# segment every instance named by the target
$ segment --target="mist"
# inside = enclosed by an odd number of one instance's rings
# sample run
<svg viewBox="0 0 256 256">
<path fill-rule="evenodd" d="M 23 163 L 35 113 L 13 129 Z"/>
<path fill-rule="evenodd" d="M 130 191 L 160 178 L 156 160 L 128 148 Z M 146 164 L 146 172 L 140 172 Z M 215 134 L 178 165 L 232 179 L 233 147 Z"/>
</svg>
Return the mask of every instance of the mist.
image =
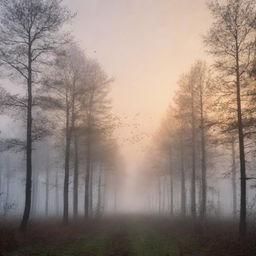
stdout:
<svg viewBox="0 0 256 256">
<path fill-rule="evenodd" d="M 107 1 L 77 0 L 72 2 L 67 0 L 1 0 L 0 5 L 0 235 L 0 255 L 117 255 L 156 255 L 256 255 L 254 239 L 256 231 L 255 139 L 256 31 L 256 4 L 254 0 L 193 1 L 187 0 L 141 0 Z"/>
</svg>

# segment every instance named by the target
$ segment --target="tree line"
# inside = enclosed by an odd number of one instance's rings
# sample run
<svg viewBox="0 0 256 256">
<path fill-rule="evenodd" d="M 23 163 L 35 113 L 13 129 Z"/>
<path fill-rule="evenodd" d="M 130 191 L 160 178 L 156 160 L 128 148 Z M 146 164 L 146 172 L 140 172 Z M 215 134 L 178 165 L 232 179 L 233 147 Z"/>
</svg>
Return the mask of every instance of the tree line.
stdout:
<svg viewBox="0 0 256 256">
<path fill-rule="evenodd" d="M 153 140 L 151 149 L 148 153 L 149 161 L 146 165 L 153 188 L 149 193 L 150 205 L 156 208 L 163 209 L 163 200 L 168 200 L 168 211 L 173 214 L 174 200 L 179 200 L 181 216 L 189 215 L 204 221 L 208 215 L 212 214 L 213 201 L 209 194 L 215 193 L 216 202 L 219 208 L 221 196 L 214 186 L 213 178 L 231 177 L 233 212 L 234 219 L 239 212 L 239 231 L 241 236 L 245 236 L 247 232 L 248 202 L 252 197 L 247 194 L 248 190 L 247 182 L 250 182 L 250 188 L 254 187 L 255 171 L 255 108 L 256 26 L 256 2 L 252 0 L 228 0 L 223 2 L 211 1 L 208 6 L 213 18 L 213 22 L 208 32 L 203 38 L 206 49 L 213 58 L 213 65 L 209 65 L 204 61 L 196 61 L 189 71 L 181 76 L 176 92 L 166 116 Z M 237 196 L 240 192 L 240 210 L 237 209 Z M 174 181 L 179 181 L 179 190 Z M 169 196 L 164 198 L 164 193 Z M 175 193 L 179 194 L 178 199 Z"/>
<path fill-rule="evenodd" d="M 39 199 L 40 176 L 42 176 L 38 170 L 44 169 L 45 177 L 45 214 L 49 214 L 49 195 L 52 184 L 56 190 L 56 208 L 59 209 L 59 194 L 60 184 L 63 188 L 63 212 L 62 216 L 64 225 L 69 222 L 72 209 L 72 218 L 77 218 L 81 213 L 81 201 L 83 197 L 83 214 L 85 218 L 102 214 L 107 195 L 107 189 L 112 193 L 111 197 L 114 201 L 117 186 L 113 186 L 117 180 L 121 164 L 121 160 L 116 139 L 114 133 L 116 122 L 111 110 L 111 103 L 109 96 L 112 79 L 106 74 L 97 61 L 87 57 L 75 42 L 65 28 L 75 15 L 71 13 L 69 9 L 64 6 L 61 0 L 0 0 L 0 60 L 2 79 L 11 80 L 1 87 L 0 98 L 0 106 L 3 115 L 7 115 L 19 122 L 21 132 L 18 137 L 1 138 L 1 151 L 3 155 L 10 154 L 6 151 L 23 152 L 26 166 L 25 191 L 25 205 L 20 230 L 25 232 L 29 222 L 31 211 L 35 214 Z M 60 172 L 64 182 L 60 182 Z M 52 173 L 56 172 L 54 182 Z M 13 88 L 19 93 L 13 93 Z"/>
</svg>

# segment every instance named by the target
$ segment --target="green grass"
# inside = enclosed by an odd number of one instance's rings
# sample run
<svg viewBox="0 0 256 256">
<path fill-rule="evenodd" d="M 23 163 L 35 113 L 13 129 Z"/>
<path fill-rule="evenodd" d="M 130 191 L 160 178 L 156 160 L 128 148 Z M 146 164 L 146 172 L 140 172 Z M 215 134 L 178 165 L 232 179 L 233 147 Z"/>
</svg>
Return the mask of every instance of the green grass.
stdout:
<svg viewBox="0 0 256 256">
<path fill-rule="evenodd" d="M 231 224 L 228 223 L 220 225 L 214 222 L 201 227 L 196 223 L 188 221 L 171 220 L 167 218 L 147 218 L 133 216 L 128 218 L 122 218 L 95 220 L 90 220 L 86 223 L 71 224 L 70 226 L 52 225 L 32 226 L 29 233 L 24 237 L 18 233 L 8 233 L 15 237 L 7 244 L 6 249 L 9 248 L 7 253 L 0 252 L 0 256 L 178 256 L 182 255 L 197 256 L 228 256 L 241 255 L 252 256 L 256 255 L 255 239 L 253 237 L 245 241 L 230 235 L 234 233 Z"/>
<path fill-rule="evenodd" d="M 154 255 L 163 256 L 176 256 L 180 255 L 179 253 L 179 249 L 175 241 L 172 241 L 162 234 L 158 232 L 151 226 L 149 226 L 142 222 L 136 221 L 131 227 L 130 234 L 129 239 L 130 237 L 130 242 L 132 249 L 132 255 L 137 256 L 156 256 Z"/>
<path fill-rule="evenodd" d="M 26 246 L 22 248 L 15 252 L 5 254 L 4 256 L 60 256 L 58 255 L 65 256 L 79 256 L 83 255 L 94 256 L 101 256 L 105 255 L 104 252 L 107 244 L 110 238 L 108 234 L 104 233 L 100 233 L 90 237 L 85 235 L 77 238 L 75 242 L 65 244 L 61 245 L 49 245 L 40 243 Z"/>
<path fill-rule="evenodd" d="M 30 244 L 23 247 L 14 252 L 5 254 L 4 256 L 81 256 L 85 255 L 86 256 L 141 256 L 176 256 L 180 254 L 176 244 L 163 235 L 155 231 L 153 227 L 147 225 L 138 219 L 134 219 L 125 225 L 121 225 L 117 227 L 113 226 L 107 228 L 103 231 L 90 234 L 85 234 L 75 239 L 75 241 L 69 243 L 54 245 L 50 245 L 42 243 Z"/>
</svg>

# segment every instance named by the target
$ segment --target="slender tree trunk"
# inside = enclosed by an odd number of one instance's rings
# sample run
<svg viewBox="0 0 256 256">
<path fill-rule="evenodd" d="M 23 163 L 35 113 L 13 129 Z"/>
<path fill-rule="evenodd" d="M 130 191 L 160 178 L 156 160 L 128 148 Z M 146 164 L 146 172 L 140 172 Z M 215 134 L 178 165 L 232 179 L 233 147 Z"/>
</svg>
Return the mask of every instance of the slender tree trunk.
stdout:
<svg viewBox="0 0 256 256">
<path fill-rule="evenodd" d="M 25 206 L 22 220 L 20 226 L 20 231 L 25 232 L 26 230 L 29 219 L 31 206 L 32 183 L 32 101 L 33 97 L 32 90 L 32 66 L 31 39 L 29 34 L 28 56 L 28 68 L 27 89 L 27 125 L 26 146 L 26 178 L 25 199 Z"/>
<path fill-rule="evenodd" d="M 89 215 L 93 216 L 91 215 L 93 215 L 93 178 L 94 180 L 93 169 L 94 167 L 92 161 L 91 163 L 90 171 L 89 182 Z"/>
<path fill-rule="evenodd" d="M 59 216 L 59 187 L 58 174 L 58 170 L 56 171 L 55 184 L 55 202 L 56 206 L 55 204 L 56 210 L 56 216 Z"/>
<path fill-rule="evenodd" d="M 233 216 L 235 220 L 237 213 L 237 192 L 236 175 L 236 167 L 235 150 L 235 142 L 233 138 L 232 141 L 232 186 L 233 202 Z"/>
<path fill-rule="evenodd" d="M 46 217 L 48 217 L 49 211 L 49 167 L 50 169 L 49 164 L 46 169 L 46 193 L 45 198 L 46 196 L 45 205 L 45 213 Z"/>
<path fill-rule="evenodd" d="M 245 158 L 244 141 L 243 122 L 242 117 L 241 96 L 240 74 L 240 69 L 239 48 L 239 44 L 237 39 L 236 41 L 236 83 L 237 105 L 237 110 L 238 130 L 239 144 L 240 166 L 241 191 L 240 194 L 241 198 L 240 199 L 240 215 L 239 232 L 241 236 L 245 236 L 247 232 L 246 215 L 246 167 Z"/>
<path fill-rule="evenodd" d="M 207 210 L 206 206 L 207 200 L 207 182 L 206 175 L 207 171 L 206 162 L 206 154 L 205 135 L 205 127 L 204 112 L 203 93 L 203 88 L 202 81 L 200 81 L 200 122 L 201 130 L 200 128 L 201 134 L 201 158 L 202 156 L 201 163 L 201 169 L 202 173 L 201 182 L 201 188 L 202 192 L 201 197 L 202 197 L 201 210 L 201 218 L 203 221 L 206 217 L 206 210 Z"/>
<path fill-rule="evenodd" d="M 163 215 L 165 212 L 165 195 L 166 189 L 165 191 L 166 185 L 166 181 L 164 178 L 164 181 L 162 185 L 162 209 Z"/>
<path fill-rule="evenodd" d="M 173 193 L 173 172 L 172 167 L 171 165 L 170 172 L 170 213 L 172 217 L 174 212 L 174 208 L 173 201 L 174 203 L 173 196 L 174 196 Z"/>
<path fill-rule="evenodd" d="M 185 180 L 184 163 L 184 157 L 183 140 L 181 136 L 180 138 L 180 160 L 181 178 L 181 213 L 183 217 L 186 215 L 186 195 Z"/>
<path fill-rule="evenodd" d="M 196 218 L 196 158 L 196 151 L 195 138 L 196 134 L 195 129 L 195 118 L 194 99 L 194 86 L 192 85 L 191 99 L 192 101 L 191 107 L 192 115 L 192 168 L 191 187 L 191 211 L 192 217 Z"/>
<path fill-rule="evenodd" d="M 7 217 L 9 204 L 10 188 L 10 178 L 11 174 L 10 171 L 10 167 L 9 156 L 7 156 L 6 163 L 6 172 L 7 176 L 6 185 L 6 197 L 4 211 L 4 217 Z"/>
<path fill-rule="evenodd" d="M 90 141 L 90 137 L 88 134 L 87 149 L 86 166 L 85 183 L 85 189 L 84 206 L 84 214 L 85 218 L 89 217 L 89 190 L 90 176 L 91 158 L 91 148 Z"/>
<path fill-rule="evenodd" d="M 0 198 L 1 200 L 2 187 L 2 176 L 3 168 L 1 164 L 0 169 Z M 0 161 L 3 162 L 2 159 L 2 157 L 0 157 Z M 0 208 L 1 206 L 1 201 L 0 202 Z"/>
<path fill-rule="evenodd" d="M 171 205 L 170 206 L 171 212 L 171 216 L 173 216 L 174 210 L 174 205 L 173 201 L 174 203 L 173 196 L 173 179 L 172 174 L 171 172 L 170 179 L 170 197 L 171 195 L 170 200 Z"/>
<path fill-rule="evenodd" d="M 101 214 L 101 209 L 102 201 L 101 203 L 102 193 L 102 171 L 100 166 L 99 170 L 99 174 L 98 187 L 98 193 L 97 208 L 97 216 L 100 216 Z"/>
<path fill-rule="evenodd" d="M 115 183 L 114 188 L 114 212 L 118 211 L 117 210 L 117 205 L 118 197 L 117 188 L 118 184 L 117 180 L 117 176 L 114 176 Z"/>
<path fill-rule="evenodd" d="M 171 193 L 171 183 L 170 179 L 169 182 L 167 178 L 166 180 L 165 185 L 165 207 L 167 214 L 171 214 L 170 213 L 169 209 L 171 208 L 170 204 L 171 198 L 169 197 Z"/>
<path fill-rule="evenodd" d="M 32 201 L 32 213 L 33 217 L 36 217 L 37 213 L 38 199 L 38 192 L 39 180 L 38 182 L 39 178 L 39 172 L 37 168 L 38 168 L 38 167 L 34 169 L 33 174 L 33 183 L 32 188 L 33 186 Z"/>
<path fill-rule="evenodd" d="M 218 190 L 217 197 L 218 195 L 217 202 L 217 207 L 218 211 L 217 212 L 219 218 L 221 215 L 221 202 L 220 197 L 220 193 Z"/>
<path fill-rule="evenodd" d="M 102 187 L 101 189 L 102 191 L 101 196 L 102 194 L 101 199 L 101 214 L 104 214 L 106 202 L 106 174 L 104 174 L 106 173 L 102 174 Z"/>
<path fill-rule="evenodd" d="M 92 89 L 88 106 L 88 113 L 87 117 L 88 119 L 87 124 L 88 122 L 87 140 L 87 144 L 86 161 L 86 165 L 85 182 L 85 186 L 84 205 L 84 217 L 87 218 L 89 217 L 90 211 L 90 193 L 91 167 L 92 167 L 91 164 L 92 158 L 91 160 L 92 148 L 92 138 L 91 134 L 93 127 L 92 128 L 93 122 L 93 103 L 95 90 L 93 89 Z"/>
<path fill-rule="evenodd" d="M 2 170 L 3 170 L 1 165 L 0 168 L 0 208 L 2 208 Z M 2 161 L 2 157 L 0 157 L 1 163 Z"/>
<path fill-rule="evenodd" d="M 64 224 L 68 224 L 69 218 L 69 181 L 70 155 L 70 146 L 71 140 L 70 121 L 70 116 L 68 103 L 67 102 L 66 117 L 66 136 L 65 155 L 65 164 L 64 183 L 64 187 L 63 206 L 63 222 Z"/>
<path fill-rule="evenodd" d="M 78 153 L 78 138 L 76 134 L 74 137 L 74 138 L 75 157 L 74 162 L 74 176 L 73 185 L 74 183 L 73 190 L 73 210 L 74 218 L 77 218 L 78 214 L 78 187 L 79 169 L 79 158 Z"/>
<path fill-rule="evenodd" d="M 198 211 L 200 214 L 200 216 L 201 220 L 205 220 L 201 218 L 202 206 L 202 178 L 199 178 L 197 184 L 198 182 L 197 188 L 198 186 Z"/>
<path fill-rule="evenodd" d="M 159 202 L 159 214 L 161 214 L 161 197 L 162 199 L 161 192 L 161 177 L 159 177 L 158 180 L 158 188 Z"/>
</svg>

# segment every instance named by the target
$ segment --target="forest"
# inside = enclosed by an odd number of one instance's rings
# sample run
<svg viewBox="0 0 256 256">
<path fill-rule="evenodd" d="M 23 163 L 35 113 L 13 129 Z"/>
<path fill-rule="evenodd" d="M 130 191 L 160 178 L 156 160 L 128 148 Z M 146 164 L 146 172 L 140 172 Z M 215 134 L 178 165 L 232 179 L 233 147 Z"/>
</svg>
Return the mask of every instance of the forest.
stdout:
<svg viewBox="0 0 256 256">
<path fill-rule="evenodd" d="M 67 0 L 0 0 L 0 222 L 0 256 L 134 256 L 208 256 L 251 256 L 256 255 L 256 94 L 256 0 L 216 0 L 202 1 L 192 10 L 191 0 L 161 0 L 157 3 L 145 0 L 138 4 L 136 0 L 102 2 L 89 0 L 73 3 Z M 149 66 L 156 56 L 165 55 L 159 47 L 165 39 L 173 43 L 172 66 L 168 66 L 163 58 L 159 62 L 159 70 L 150 70 Z M 157 17 L 164 23 L 176 13 L 175 32 L 170 39 L 165 33 L 169 28 L 148 17 L 158 11 Z M 185 20 L 184 9 L 188 13 L 198 10 L 198 24 L 203 24 L 205 15 L 205 29 L 196 29 L 189 17 Z M 177 24 L 184 18 L 184 26 L 194 30 L 192 36 L 181 39 L 182 29 Z M 196 44 L 202 54 L 195 54 L 194 38 L 196 34 L 201 39 Z M 139 109 L 141 102 L 147 104 L 156 111 Z M 170 84 L 171 69 L 175 71 L 174 84 Z M 192 54 L 184 60 L 181 49 Z M 147 81 L 158 76 L 150 88 Z M 156 39 L 157 28 L 164 36 Z M 137 36 L 141 42 L 140 46 L 135 45 Z M 94 44 L 103 48 L 89 48 Z M 166 77 L 160 77 L 166 68 Z M 106 27 L 110 29 L 98 36 Z M 83 13 L 84 8 L 89 8 L 89 12 Z M 152 115 L 147 121 L 147 112 Z M 141 71 L 148 67 L 147 73 Z M 152 27 L 152 22 L 159 24 Z M 139 84 L 145 81 L 144 87 Z"/>
</svg>

